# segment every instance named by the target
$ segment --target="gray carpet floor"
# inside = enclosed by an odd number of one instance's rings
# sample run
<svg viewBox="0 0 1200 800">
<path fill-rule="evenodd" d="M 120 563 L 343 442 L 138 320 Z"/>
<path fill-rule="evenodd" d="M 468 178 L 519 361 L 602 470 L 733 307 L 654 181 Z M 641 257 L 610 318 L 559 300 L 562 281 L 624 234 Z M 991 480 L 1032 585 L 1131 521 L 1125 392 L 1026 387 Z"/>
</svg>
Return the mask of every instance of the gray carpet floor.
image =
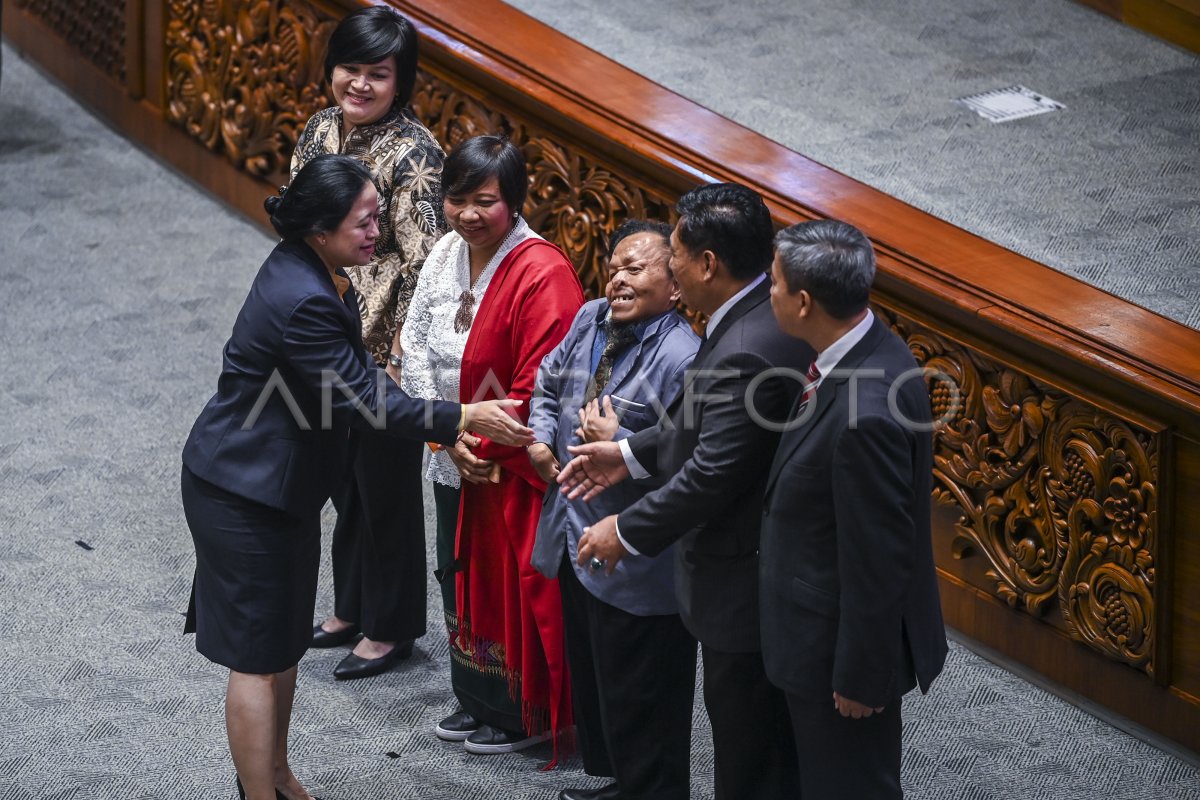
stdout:
<svg viewBox="0 0 1200 800">
<path fill-rule="evenodd" d="M 128 800 L 234 797 L 222 716 L 225 671 L 201 658 L 181 631 L 194 560 L 178 497 L 179 455 L 187 430 L 215 386 L 223 343 L 257 266 L 273 246 L 269 237 L 112 132 L 6 47 L 0 97 L 0 323 L 0 800 Z M 1099 720 L 958 645 L 931 695 L 906 698 L 905 784 L 909 798 L 1200 799 L 1200 769 Z M 547 747 L 512 756 L 475 757 L 432 736 L 433 723 L 453 709 L 437 598 L 430 593 L 429 633 L 399 670 L 370 680 L 339 684 L 329 674 L 344 651 L 315 651 L 303 659 L 290 746 L 297 774 L 326 800 L 552 798 L 565 784 L 593 785 L 572 760 L 546 773 Z M 702 709 L 694 714 L 694 798 L 712 797 L 711 739 Z M 318 609 L 332 607 L 328 563 L 322 569 Z"/>
<path fill-rule="evenodd" d="M 512 5 L 655 81 L 821 163 L 1015 251 L 1194 328 L 1200 328 L 1200 58 L 1068 0 L 698 0 L 506 0 Z M 955 97 L 1021 84 L 1066 105 L 1067 110 L 995 125 L 954 102 Z"/>
</svg>

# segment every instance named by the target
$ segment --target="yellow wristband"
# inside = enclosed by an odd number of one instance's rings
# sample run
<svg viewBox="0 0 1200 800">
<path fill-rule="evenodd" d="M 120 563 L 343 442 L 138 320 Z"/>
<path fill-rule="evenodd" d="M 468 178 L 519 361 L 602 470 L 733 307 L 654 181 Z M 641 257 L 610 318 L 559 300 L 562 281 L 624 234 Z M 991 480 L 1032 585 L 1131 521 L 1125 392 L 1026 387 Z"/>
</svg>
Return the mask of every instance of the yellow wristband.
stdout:
<svg viewBox="0 0 1200 800">
<path fill-rule="evenodd" d="M 460 404 L 460 419 L 456 429 L 457 431 L 461 432 L 465 430 L 467 419 L 467 404 Z"/>
</svg>

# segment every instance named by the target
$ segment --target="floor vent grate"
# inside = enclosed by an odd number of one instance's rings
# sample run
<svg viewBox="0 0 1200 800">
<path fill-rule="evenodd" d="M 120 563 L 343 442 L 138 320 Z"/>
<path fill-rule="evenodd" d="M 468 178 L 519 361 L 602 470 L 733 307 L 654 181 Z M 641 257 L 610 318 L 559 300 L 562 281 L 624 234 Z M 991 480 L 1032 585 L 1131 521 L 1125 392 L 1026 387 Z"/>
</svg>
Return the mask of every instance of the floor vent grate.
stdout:
<svg viewBox="0 0 1200 800">
<path fill-rule="evenodd" d="M 994 123 L 1005 122 L 1060 110 L 1065 109 L 1064 105 L 1020 85 L 1007 87 L 958 98 L 954 101 L 961 104 Z"/>
</svg>

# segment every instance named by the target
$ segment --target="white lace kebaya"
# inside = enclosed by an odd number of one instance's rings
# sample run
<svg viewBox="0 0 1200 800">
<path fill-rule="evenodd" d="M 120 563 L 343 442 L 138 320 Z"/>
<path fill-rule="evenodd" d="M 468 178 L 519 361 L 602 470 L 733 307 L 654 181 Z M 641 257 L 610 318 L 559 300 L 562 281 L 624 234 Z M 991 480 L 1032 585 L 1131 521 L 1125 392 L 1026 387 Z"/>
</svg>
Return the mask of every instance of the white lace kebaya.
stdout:
<svg viewBox="0 0 1200 800">
<path fill-rule="evenodd" d="M 455 320 L 463 306 L 464 291 L 475 299 L 469 315 L 474 319 L 498 266 L 515 247 L 528 239 L 541 237 L 530 228 L 522 217 L 518 219 L 473 286 L 470 282 L 469 247 L 459 234 L 450 231 L 436 243 L 426 259 L 401 334 L 403 353 L 401 387 L 412 397 L 459 402 L 460 370 L 470 327 L 456 332 Z M 425 479 L 456 488 L 460 487 L 460 475 L 446 452 L 438 449 L 430 459 Z"/>
</svg>

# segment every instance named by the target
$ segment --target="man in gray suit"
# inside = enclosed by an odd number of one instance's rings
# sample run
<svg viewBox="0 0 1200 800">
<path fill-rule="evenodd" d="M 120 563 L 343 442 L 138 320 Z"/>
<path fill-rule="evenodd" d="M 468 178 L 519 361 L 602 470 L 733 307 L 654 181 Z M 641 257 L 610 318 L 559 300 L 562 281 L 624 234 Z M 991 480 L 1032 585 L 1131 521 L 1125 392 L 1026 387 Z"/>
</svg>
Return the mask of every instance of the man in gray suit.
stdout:
<svg viewBox="0 0 1200 800">
<path fill-rule="evenodd" d="M 560 576 L 574 714 L 585 772 L 617 781 L 597 790 L 570 788 L 560 793 L 563 800 L 641 799 L 688 800 L 690 787 L 689 750 L 697 645 L 680 620 L 674 591 L 672 547 L 658 557 L 626 560 L 609 576 L 575 564 L 582 529 L 635 503 L 650 487 L 627 482 L 592 503 L 570 499 L 551 488 L 543 509 L 532 557 L 533 566 L 548 577 Z M 664 405 L 677 394 L 700 341 L 675 308 L 680 292 L 668 266 L 670 225 L 629 220 L 611 236 L 607 297 L 584 304 L 563 341 L 542 361 L 528 422 L 538 441 L 527 449 L 538 473 L 553 487 L 560 460 L 568 458 L 567 447 L 581 442 L 622 440 L 657 423 Z"/>
<path fill-rule="evenodd" d="M 767 479 L 760 547 L 763 658 L 769 680 L 786 693 L 798 749 L 801 798 L 900 798 L 901 696 L 918 684 L 924 692 L 942 668 L 947 651 L 935 573 L 930 532 L 932 461 L 930 402 L 923 375 L 904 340 L 868 309 L 869 290 L 876 270 L 872 245 L 860 231 L 842 222 L 826 220 L 793 225 L 776 235 L 770 300 L 781 329 L 817 350 L 805 391 L 780 442 Z"/>
</svg>

